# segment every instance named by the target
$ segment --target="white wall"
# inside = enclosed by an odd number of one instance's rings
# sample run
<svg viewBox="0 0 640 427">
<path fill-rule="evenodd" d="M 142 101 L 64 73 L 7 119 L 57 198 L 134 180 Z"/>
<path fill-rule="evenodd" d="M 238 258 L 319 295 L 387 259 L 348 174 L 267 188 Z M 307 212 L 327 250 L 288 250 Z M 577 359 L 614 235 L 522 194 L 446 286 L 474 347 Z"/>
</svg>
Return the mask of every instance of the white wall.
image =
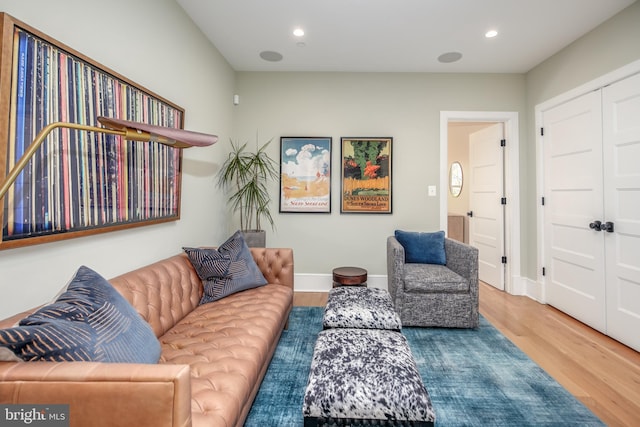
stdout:
<svg viewBox="0 0 640 427">
<path fill-rule="evenodd" d="M 482 74 L 366 73 L 262 73 L 244 72 L 237 75 L 237 90 L 241 100 L 234 125 L 235 135 L 249 141 L 254 140 L 257 129 L 262 139 L 275 138 L 269 152 L 279 161 L 279 137 L 284 136 L 329 136 L 333 138 L 332 174 L 332 214 L 278 213 L 277 195 L 272 206 L 276 225 L 275 231 L 267 230 L 267 241 L 270 246 L 294 246 L 297 274 L 330 274 L 333 268 L 342 265 L 353 265 L 367 268 L 370 277 L 386 275 L 386 237 L 396 229 L 431 231 L 439 229 L 439 197 L 428 197 L 427 186 L 434 185 L 440 189 L 439 177 L 440 111 L 518 111 L 524 117 L 525 95 L 524 75 Z M 340 140 L 341 136 L 360 137 L 393 137 L 393 214 L 340 214 Z M 273 194 L 278 195 L 278 183 L 273 183 Z M 323 283 L 330 287 L 330 280 Z"/>
<path fill-rule="evenodd" d="M 233 71 L 219 53 L 205 38 L 173 0 L 56 0 L 0 0 L 0 10 L 5 12 L 123 75 L 146 88 L 185 108 L 185 129 L 220 135 L 220 141 L 227 141 L 230 135 L 233 111 L 232 99 L 235 75 Z M 45 302 L 53 297 L 81 264 L 90 266 L 108 278 L 181 251 L 181 246 L 219 243 L 227 234 L 224 200 L 215 186 L 214 176 L 220 166 L 225 150 L 219 143 L 211 147 L 185 150 L 183 160 L 182 208 L 180 221 L 16 249 L 0 251 L 0 319 Z"/>
</svg>

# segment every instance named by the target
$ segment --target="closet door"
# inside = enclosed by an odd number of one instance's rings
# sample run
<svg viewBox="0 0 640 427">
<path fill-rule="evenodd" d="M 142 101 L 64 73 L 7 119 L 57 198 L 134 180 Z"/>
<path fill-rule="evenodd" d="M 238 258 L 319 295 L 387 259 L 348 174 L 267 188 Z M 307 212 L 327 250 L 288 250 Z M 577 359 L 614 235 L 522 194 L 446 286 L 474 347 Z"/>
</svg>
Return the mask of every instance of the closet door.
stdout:
<svg viewBox="0 0 640 427">
<path fill-rule="evenodd" d="M 608 335 L 640 351 L 640 75 L 636 75 L 603 88 L 603 140 L 605 216 L 603 220 L 613 223 L 613 230 L 602 233 L 605 243 L 607 264 L 606 269 L 607 325 Z"/>
<path fill-rule="evenodd" d="M 603 221 L 603 203 L 602 114 L 601 91 L 592 92 L 543 112 L 543 124 L 544 198 L 544 262 L 546 273 L 546 300 L 550 304 L 596 329 L 606 333 L 604 233 L 600 231 L 597 221 Z"/>
</svg>

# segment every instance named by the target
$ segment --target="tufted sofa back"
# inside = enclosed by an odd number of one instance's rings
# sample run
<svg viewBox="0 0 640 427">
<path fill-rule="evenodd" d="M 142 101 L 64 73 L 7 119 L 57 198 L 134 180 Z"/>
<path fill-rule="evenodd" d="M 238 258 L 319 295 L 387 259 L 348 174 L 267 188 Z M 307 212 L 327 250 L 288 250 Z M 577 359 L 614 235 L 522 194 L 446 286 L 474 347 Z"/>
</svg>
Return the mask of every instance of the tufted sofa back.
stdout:
<svg viewBox="0 0 640 427">
<path fill-rule="evenodd" d="M 199 303 L 203 290 L 202 282 L 185 254 L 180 254 L 123 274 L 108 281 L 133 305 L 133 306 L 151 326 L 156 336 L 160 337 L 195 308 Z"/>
<path fill-rule="evenodd" d="M 182 253 L 126 273 L 114 278 L 109 281 L 133 306 L 151 326 L 156 336 L 160 337 L 164 334 L 198 306 L 203 293 L 203 285 L 186 254 Z M 293 289 L 294 277 L 293 252 L 292 248 L 250 248 L 253 257 L 268 283 L 287 286 Z"/>
<path fill-rule="evenodd" d="M 293 290 L 294 278 L 293 248 L 250 248 L 253 257 L 268 283 L 282 285 L 289 287 Z"/>
</svg>

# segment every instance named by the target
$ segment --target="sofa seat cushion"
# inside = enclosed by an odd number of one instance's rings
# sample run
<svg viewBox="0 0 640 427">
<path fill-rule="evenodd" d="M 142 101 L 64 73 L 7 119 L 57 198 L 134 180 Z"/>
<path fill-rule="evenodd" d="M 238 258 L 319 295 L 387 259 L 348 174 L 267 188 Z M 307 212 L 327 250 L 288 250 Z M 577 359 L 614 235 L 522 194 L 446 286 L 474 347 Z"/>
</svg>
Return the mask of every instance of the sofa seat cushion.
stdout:
<svg viewBox="0 0 640 427">
<path fill-rule="evenodd" d="M 411 293 L 441 293 L 445 292 L 458 293 L 465 293 L 469 292 L 469 284 L 467 280 L 443 265 L 427 264 L 405 264 L 404 269 L 404 281 L 405 291 Z"/>
<path fill-rule="evenodd" d="M 293 292 L 291 288 L 279 285 L 270 284 L 240 292 L 217 301 L 200 305 L 161 337 L 162 353 L 159 363 L 191 365 L 192 408 L 193 425 L 220 425 L 235 426 L 246 401 L 252 399 L 252 389 L 261 381 L 266 366 L 263 360 L 270 359 L 287 318 L 292 304 Z"/>
</svg>

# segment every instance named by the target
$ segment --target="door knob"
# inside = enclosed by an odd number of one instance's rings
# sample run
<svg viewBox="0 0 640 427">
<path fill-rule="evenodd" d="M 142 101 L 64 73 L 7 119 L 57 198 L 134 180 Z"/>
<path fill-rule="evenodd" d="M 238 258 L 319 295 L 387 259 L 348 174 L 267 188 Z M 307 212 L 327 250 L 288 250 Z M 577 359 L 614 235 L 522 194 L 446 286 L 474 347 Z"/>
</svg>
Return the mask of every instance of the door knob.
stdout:
<svg viewBox="0 0 640 427">
<path fill-rule="evenodd" d="M 607 222 L 601 225 L 601 229 L 610 233 L 614 232 L 614 223 L 612 222 Z"/>
<path fill-rule="evenodd" d="M 589 225 L 590 228 L 596 231 L 601 231 L 603 226 L 601 221 L 597 220 L 592 222 Z"/>
<path fill-rule="evenodd" d="M 469 217 L 473 217 L 473 211 L 469 211 L 468 213 L 467 211 L 467 216 Z"/>
</svg>

